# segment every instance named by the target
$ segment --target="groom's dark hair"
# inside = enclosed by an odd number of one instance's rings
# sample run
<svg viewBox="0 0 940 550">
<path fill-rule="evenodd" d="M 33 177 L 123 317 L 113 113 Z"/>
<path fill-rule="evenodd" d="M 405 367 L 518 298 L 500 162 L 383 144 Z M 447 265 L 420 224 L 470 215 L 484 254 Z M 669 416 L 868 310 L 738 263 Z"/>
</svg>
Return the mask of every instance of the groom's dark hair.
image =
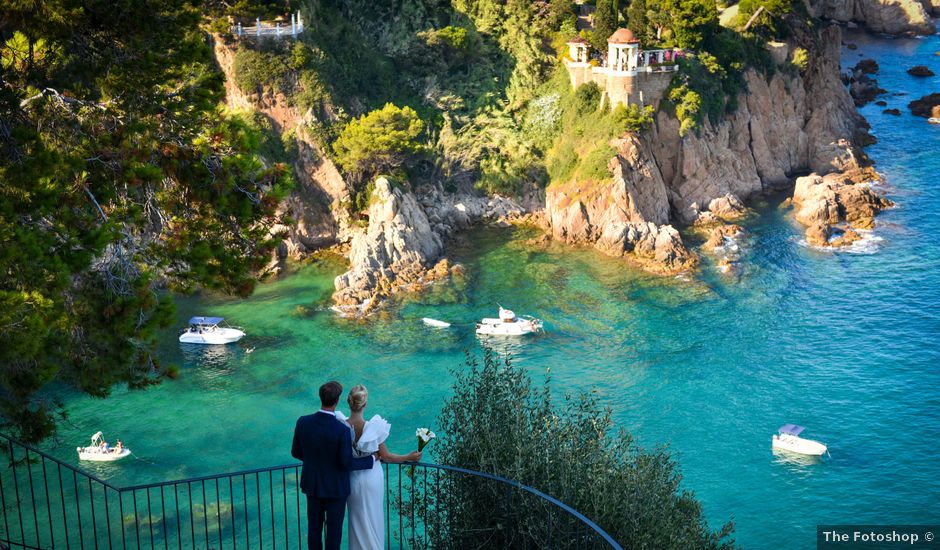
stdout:
<svg viewBox="0 0 940 550">
<path fill-rule="evenodd" d="M 343 389 L 342 385 L 338 382 L 334 381 L 330 381 L 322 385 L 319 390 L 319 396 L 322 406 L 327 407 L 332 407 L 338 404 L 339 398 L 341 396 Z"/>
</svg>

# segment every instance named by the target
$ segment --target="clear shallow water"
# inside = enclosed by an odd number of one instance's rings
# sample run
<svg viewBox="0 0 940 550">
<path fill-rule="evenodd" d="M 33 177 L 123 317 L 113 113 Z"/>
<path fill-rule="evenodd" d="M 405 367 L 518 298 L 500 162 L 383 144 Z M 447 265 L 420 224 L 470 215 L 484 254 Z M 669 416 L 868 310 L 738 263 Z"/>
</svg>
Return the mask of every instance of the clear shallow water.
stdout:
<svg viewBox="0 0 940 550">
<path fill-rule="evenodd" d="M 496 302 L 546 319 L 548 334 L 504 347 L 539 380 L 547 368 L 558 391 L 599 390 L 620 424 L 635 432 L 644 445 L 668 444 L 682 465 L 686 486 L 697 493 L 714 528 L 734 517 L 738 541 L 749 547 L 813 548 L 816 523 L 930 523 L 940 518 L 940 345 L 940 242 L 940 192 L 935 188 L 940 170 L 940 129 L 908 114 L 907 101 L 940 89 L 940 78 L 914 79 L 903 72 L 913 64 L 926 64 L 940 74 L 940 39 L 889 40 L 858 35 L 845 37 L 881 64 L 880 86 L 906 95 L 885 98 L 904 115 L 892 117 L 873 104 L 863 109 L 880 141 L 868 151 L 887 178 L 886 190 L 899 207 L 881 215 L 873 246 L 858 253 L 827 253 L 802 246 L 801 231 L 774 199 L 756 205 L 762 215 L 747 225 L 752 236 L 740 278 L 726 278 L 707 263 L 699 277 L 687 280 L 654 278 L 588 250 L 526 245 L 531 235 L 519 230 L 478 230 L 452 253 L 469 268 L 467 279 L 410 299 L 365 322 L 340 319 L 325 309 L 340 264 L 325 261 L 302 268 L 295 276 L 261 286 L 251 299 L 237 301 L 204 296 L 179 300 L 180 324 L 193 314 L 224 315 L 251 335 L 238 345 L 212 349 L 181 347 L 169 330 L 159 351 L 164 360 L 182 366 L 181 378 L 143 391 L 117 391 L 105 401 L 76 396 L 68 400 L 70 423 L 62 428 L 56 455 L 73 461 L 75 445 L 100 428 L 112 439 L 119 435 L 136 454 L 129 462 L 88 468 L 122 485 L 287 463 L 294 418 L 314 409 L 316 386 L 331 378 L 371 388 L 370 412 L 380 412 L 393 423 L 391 447 L 402 451 L 412 448 L 414 428 L 433 425 L 452 380 L 449 369 L 462 367 L 464 349 L 480 350 L 469 324 L 441 331 L 421 325 L 423 315 L 464 324 L 494 313 Z M 833 457 L 820 463 L 798 464 L 774 456 L 769 437 L 784 421 L 807 425 L 808 435 L 828 443 Z M 861 58 L 847 50 L 846 65 Z"/>
</svg>

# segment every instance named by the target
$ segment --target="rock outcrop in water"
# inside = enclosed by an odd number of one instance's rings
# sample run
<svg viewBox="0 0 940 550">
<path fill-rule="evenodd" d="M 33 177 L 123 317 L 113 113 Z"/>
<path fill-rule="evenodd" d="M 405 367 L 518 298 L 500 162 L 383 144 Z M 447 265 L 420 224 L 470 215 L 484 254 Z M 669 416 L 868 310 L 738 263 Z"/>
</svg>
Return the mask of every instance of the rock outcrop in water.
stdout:
<svg viewBox="0 0 940 550">
<path fill-rule="evenodd" d="M 525 214 L 522 208 L 506 198 L 460 197 L 443 193 L 438 189 L 426 190 L 420 203 L 414 193 L 403 186 L 394 184 L 384 177 L 378 177 L 367 209 L 368 223 L 366 228 L 354 229 L 349 257 L 350 269 L 335 279 L 334 303 L 341 312 L 352 315 L 366 314 L 384 299 L 400 291 L 417 290 L 430 283 L 462 272 L 462 266 L 452 264 L 444 256 L 443 237 L 482 220 L 506 221 Z"/>
<path fill-rule="evenodd" d="M 913 115 L 929 118 L 936 118 L 940 117 L 940 93 L 932 93 L 910 102 L 908 106 Z"/>
<path fill-rule="evenodd" d="M 895 35 L 929 35 L 937 31 L 928 13 L 936 13 L 939 6 L 935 0 L 819 0 L 814 7 L 817 16 L 841 22 L 852 22 L 863 25 L 872 31 Z"/>
<path fill-rule="evenodd" d="M 864 164 L 864 156 L 856 147 L 868 142 L 867 125 L 858 113 L 839 75 L 839 50 L 842 32 L 834 26 L 821 30 L 822 48 L 801 76 L 779 71 L 768 80 L 753 70 L 746 72 L 747 92 L 740 93 L 738 109 L 716 124 L 705 123 L 700 131 L 680 138 L 678 119 L 660 110 L 651 129 L 640 138 L 630 137 L 618 143 L 618 155 L 612 163 L 613 181 L 605 185 L 577 182 L 549 187 L 546 193 L 545 221 L 553 237 L 566 241 L 591 243 L 606 253 L 631 257 L 652 271 L 672 273 L 695 265 L 695 256 L 687 250 L 672 224 L 707 224 L 739 218 L 746 213 L 742 203 L 761 193 L 787 186 L 795 174 L 810 172 L 824 174 L 858 171 Z"/>
<path fill-rule="evenodd" d="M 823 176 L 814 173 L 804 177 L 797 178 L 792 199 L 797 221 L 806 226 L 806 238 L 809 243 L 818 246 L 844 246 L 859 238 L 855 229 L 870 229 L 874 227 L 874 218 L 882 210 L 890 206 L 891 202 L 875 193 L 869 185 L 877 175 L 872 170 L 860 170 L 848 173 L 833 173 Z M 838 239 L 831 240 L 834 229 L 839 233 Z"/>
</svg>

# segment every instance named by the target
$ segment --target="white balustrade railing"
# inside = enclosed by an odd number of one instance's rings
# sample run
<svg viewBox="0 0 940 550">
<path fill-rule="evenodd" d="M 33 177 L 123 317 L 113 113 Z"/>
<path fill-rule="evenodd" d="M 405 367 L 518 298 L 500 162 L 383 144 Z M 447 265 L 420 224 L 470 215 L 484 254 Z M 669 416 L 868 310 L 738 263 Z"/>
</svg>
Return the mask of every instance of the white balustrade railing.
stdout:
<svg viewBox="0 0 940 550">
<path fill-rule="evenodd" d="M 290 25 L 282 27 L 280 22 L 262 22 L 259 17 L 256 20 L 256 25 L 245 27 L 240 23 L 232 28 L 232 33 L 239 37 L 273 37 L 277 38 L 286 37 L 295 37 L 304 31 L 304 22 L 300 13 L 291 14 Z"/>
</svg>

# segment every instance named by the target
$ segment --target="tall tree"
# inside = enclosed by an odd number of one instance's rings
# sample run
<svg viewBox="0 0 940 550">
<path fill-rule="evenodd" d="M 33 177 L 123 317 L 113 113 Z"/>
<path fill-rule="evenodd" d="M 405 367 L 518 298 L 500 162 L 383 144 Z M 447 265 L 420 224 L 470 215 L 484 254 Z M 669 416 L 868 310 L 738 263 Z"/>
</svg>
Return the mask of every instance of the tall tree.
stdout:
<svg viewBox="0 0 940 550">
<path fill-rule="evenodd" d="M 45 2 L 22 1 L 1 12 L 0 53 L 3 60 L 0 90 L 0 297 L 0 418 L 26 441 L 36 441 L 52 433 L 60 407 L 52 388 L 65 384 L 96 396 L 106 396 L 116 383 L 137 387 L 157 382 L 170 371 L 154 358 L 156 330 L 171 321 L 172 304 L 160 286 L 182 289 L 203 286 L 241 294 L 249 293 L 254 283 L 252 271 L 263 266 L 276 242 L 269 234 L 278 198 L 291 177 L 284 165 L 263 162 L 257 154 L 261 136 L 252 123 L 218 109 L 224 86 L 200 27 L 201 13 L 190 0 L 149 0 L 115 3 L 102 0 L 56 0 L 57 16 L 47 13 Z M 16 61 L 22 43 L 27 53 L 25 63 Z"/>
<path fill-rule="evenodd" d="M 594 29 L 591 38 L 592 45 L 598 50 L 603 51 L 607 51 L 607 39 L 617 30 L 618 17 L 615 0 L 598 0 L 593 18 Z"/>
<path fill-rule="evenodd" d="M 627 16 L 628 26 L 637 38 L 646 46 L 649 42 L 649 33 L 648 29 L 649 23 L 647 17 L 647 8 L 645 0 L 632 0 L 627 10 Z"/>
</svg>

